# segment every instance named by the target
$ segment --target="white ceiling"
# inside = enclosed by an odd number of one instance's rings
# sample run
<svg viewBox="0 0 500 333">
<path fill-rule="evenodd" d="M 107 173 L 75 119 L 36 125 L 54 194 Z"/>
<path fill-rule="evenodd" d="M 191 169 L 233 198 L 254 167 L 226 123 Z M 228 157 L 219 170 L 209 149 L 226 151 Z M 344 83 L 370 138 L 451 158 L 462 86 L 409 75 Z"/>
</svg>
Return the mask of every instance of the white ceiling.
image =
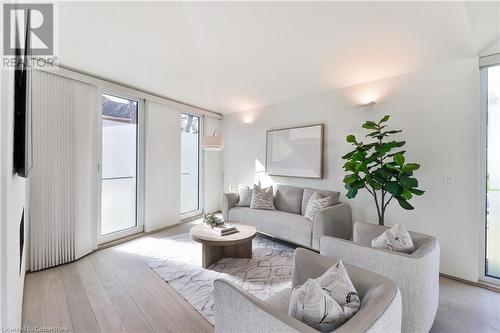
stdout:
<svg viewBox="0 0 500 333">
<path fill-rule="evenodd" d="M 466 4 L 462 2 L 124 2 L 63 2 L 59 4 L 60 61 L 63 65 L 198 106 L 223 113 L 235 112 L 409 72 L 430 66 L 481 54 L 497 47 L 499 35 L 500 9 L 498 2 Z"/>
</svg>

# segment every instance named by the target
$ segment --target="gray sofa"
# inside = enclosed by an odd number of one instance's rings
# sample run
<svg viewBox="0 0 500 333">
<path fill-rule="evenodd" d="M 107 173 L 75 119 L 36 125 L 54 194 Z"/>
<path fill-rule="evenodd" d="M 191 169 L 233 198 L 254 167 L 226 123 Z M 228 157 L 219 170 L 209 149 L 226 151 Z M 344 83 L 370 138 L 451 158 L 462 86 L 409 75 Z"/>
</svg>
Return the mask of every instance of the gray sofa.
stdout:
<svg viewBox="0 0 500 333">
<path fill-rule="evenodd" d="M 291 289 L 289 288 L 277 293 L 264 302 L 224 279 L 217 279 L 214 283 L 215 311 L 215 332 L 219 333 L 258 332 L 299 332 L 310 333 L 318 331 L 288 315 L 288 310 L 291 293 Z M 361 300 L 361 306 L 358 312 L 345 323 L 333 332 L 338 333 L 365 332 L 374 333 L 396 333 L 401 331 L 401 296 L 397 286 L 394 282 L 377 274 L 349 265 L 345 265 L 346 269 Z M 308 250 L 299 248 L 294 252 L 292 279 L 292 288 L 302 284 L 308 279 L 320 276 L 337 262 Z"/>
<path fill-rule="evenodd" d="M 353 229 L 353 241 L 329 237 L 321 237 L 320 253 L 334 260 L 342 258 L 344 262 L 354 265 L 387 277 L 398 284 L 402 297 L 402 311 L 403 315 L 402 332 L 413 333 L 427 333 L 431 328 L 437 311 L 439 300 L 439 272 L 440 250 L 438 241 L 434 237 L 409 231 L 416 248 L 412 254 L 399 253 L 371 247 L 371 240 L 384 232 L 388 227 L 372 224 L 356 222 Z"/>
<path fill-rule="evenodd" d="M 224 193 L 223 208 L 223 218 L 228 221 L 240 222 L 255 226 L 258 231 L 295 244 L 318 250 L 320 237 L 326 235 L 346 239 L 351 238 L 352 226 L 351 209 L 347 203 L 339 202 L 339 192 L 320 190 L 284 185 L 275 186 L 274 202 L 276 210 L 261 210 L 238 206 L 239 197 L 238 193 Z M 312 222 L 303 216 L 309 199 L 316 190 L 324 196 L 332 196 L 333 205 L 319 211 Z"/>
</svg>

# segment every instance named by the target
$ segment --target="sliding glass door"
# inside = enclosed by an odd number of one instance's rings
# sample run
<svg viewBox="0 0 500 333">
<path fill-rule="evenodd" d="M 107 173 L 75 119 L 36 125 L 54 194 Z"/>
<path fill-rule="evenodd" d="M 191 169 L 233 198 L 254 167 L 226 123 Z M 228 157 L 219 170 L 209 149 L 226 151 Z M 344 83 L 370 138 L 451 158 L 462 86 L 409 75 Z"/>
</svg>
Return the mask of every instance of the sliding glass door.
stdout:
<svg viewBox="0 0 500 333">
<path fill-rule="evenodd" d="M 201 202 L 201 177 L 200 173 L 201 167 L 200 131 L 201 127 L 201 117 L 190 114 L 181 114 L 181 190 L 181 204 L 180 211 L 183 218 L 199 215 L 202 211 Z"/>
<path fill-rule="evenodd" d="M 486 277 L 500 279 L 500 65 L 485 67 L 482 72 L 483 78 L 483 82 L 487 86 L 482 88 L 487 93 L 482 95 L 486 98 L 487 124 L 487 159 L 486 214 L 485 247 L 485 269 L 484 273 Z"/>
<path fill-rule="evenodd" d="M 102 94 L 101 133 L 101 189 L 99 237 L 100 243 L 112 240 L 142 231 L 142 226 L 139 222 L 138 215 L 138 203 L 139 185 L 138 181 L 139 161 L 139 119 L 140 101 L 109 94 Z"/>
</svg>

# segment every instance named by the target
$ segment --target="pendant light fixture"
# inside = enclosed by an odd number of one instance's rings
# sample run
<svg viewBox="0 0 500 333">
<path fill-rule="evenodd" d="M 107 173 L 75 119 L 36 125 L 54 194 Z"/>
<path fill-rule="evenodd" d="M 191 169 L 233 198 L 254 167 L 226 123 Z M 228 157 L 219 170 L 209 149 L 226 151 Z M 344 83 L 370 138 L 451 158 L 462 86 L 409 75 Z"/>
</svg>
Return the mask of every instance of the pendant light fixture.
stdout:
<svg viewBox="0 0 500 333">
<path fill-rule="evenodd" d="M 224 147 L 224 141 L 222 137 L 221 137 L 219 132 L 216 128 L 211 136 L 205 136 L 203 140 L 203 149 L 207 151 L 222 151 Z"/>
</svg>

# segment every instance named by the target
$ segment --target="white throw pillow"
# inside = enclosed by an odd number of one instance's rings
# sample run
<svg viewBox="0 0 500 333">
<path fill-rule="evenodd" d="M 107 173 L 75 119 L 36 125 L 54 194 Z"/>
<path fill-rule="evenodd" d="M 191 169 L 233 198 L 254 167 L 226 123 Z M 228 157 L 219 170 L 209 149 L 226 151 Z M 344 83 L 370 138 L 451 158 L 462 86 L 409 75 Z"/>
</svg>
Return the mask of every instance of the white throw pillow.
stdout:
<svg viewBox="0 0 500 333">
<path fill-rule="evenodd" d="M 255 209 L 260 209 L 273 210 L 275 209 L 274 204 L 273 187 L 272 186 L 263 189 L 260 185 L 254 185 L 250 206 L 250 208 Z"/>
<path fill-rule="evenodd" d="M 237 206 L 242 207 L 249 207 L 251 203 L 252 193 L 253 195 L 253 189 L 246 185 L 240 183 L 238 186 L 239 198 L 239 202 L 238 200 Z"/>
<path fill-rule="evenodd" d="M 289 307 L 289 315 L 322 332 L 331 332 L 340 326 L 357 312 L 361 303 L 356 291 L 341 260 L 317 279 L 310 279 L 304 284 L 293 289 Z"/>
<path fill-rule="evenodd" d="M 373 248 L 387 249 L 395 252 L 412 253 L 414 250 L 414 245 L 410 235 L 407 230 L 403 224 L 396 224 L 391 228 L 387 230 L 379 236 L 373 239 L 371 244 Z"/>
<path fill-rule="evenodd" d="M 316 192 L 314 192 L 311 196 L 306 206 L 304 217 L 312 221 L 313 221 L 314 217 L 318 211 L 324 208 L 328 207 L 332 205 L 332 197 L 330 196 L 323 198 L 320 193 Z"/>
</svg>

